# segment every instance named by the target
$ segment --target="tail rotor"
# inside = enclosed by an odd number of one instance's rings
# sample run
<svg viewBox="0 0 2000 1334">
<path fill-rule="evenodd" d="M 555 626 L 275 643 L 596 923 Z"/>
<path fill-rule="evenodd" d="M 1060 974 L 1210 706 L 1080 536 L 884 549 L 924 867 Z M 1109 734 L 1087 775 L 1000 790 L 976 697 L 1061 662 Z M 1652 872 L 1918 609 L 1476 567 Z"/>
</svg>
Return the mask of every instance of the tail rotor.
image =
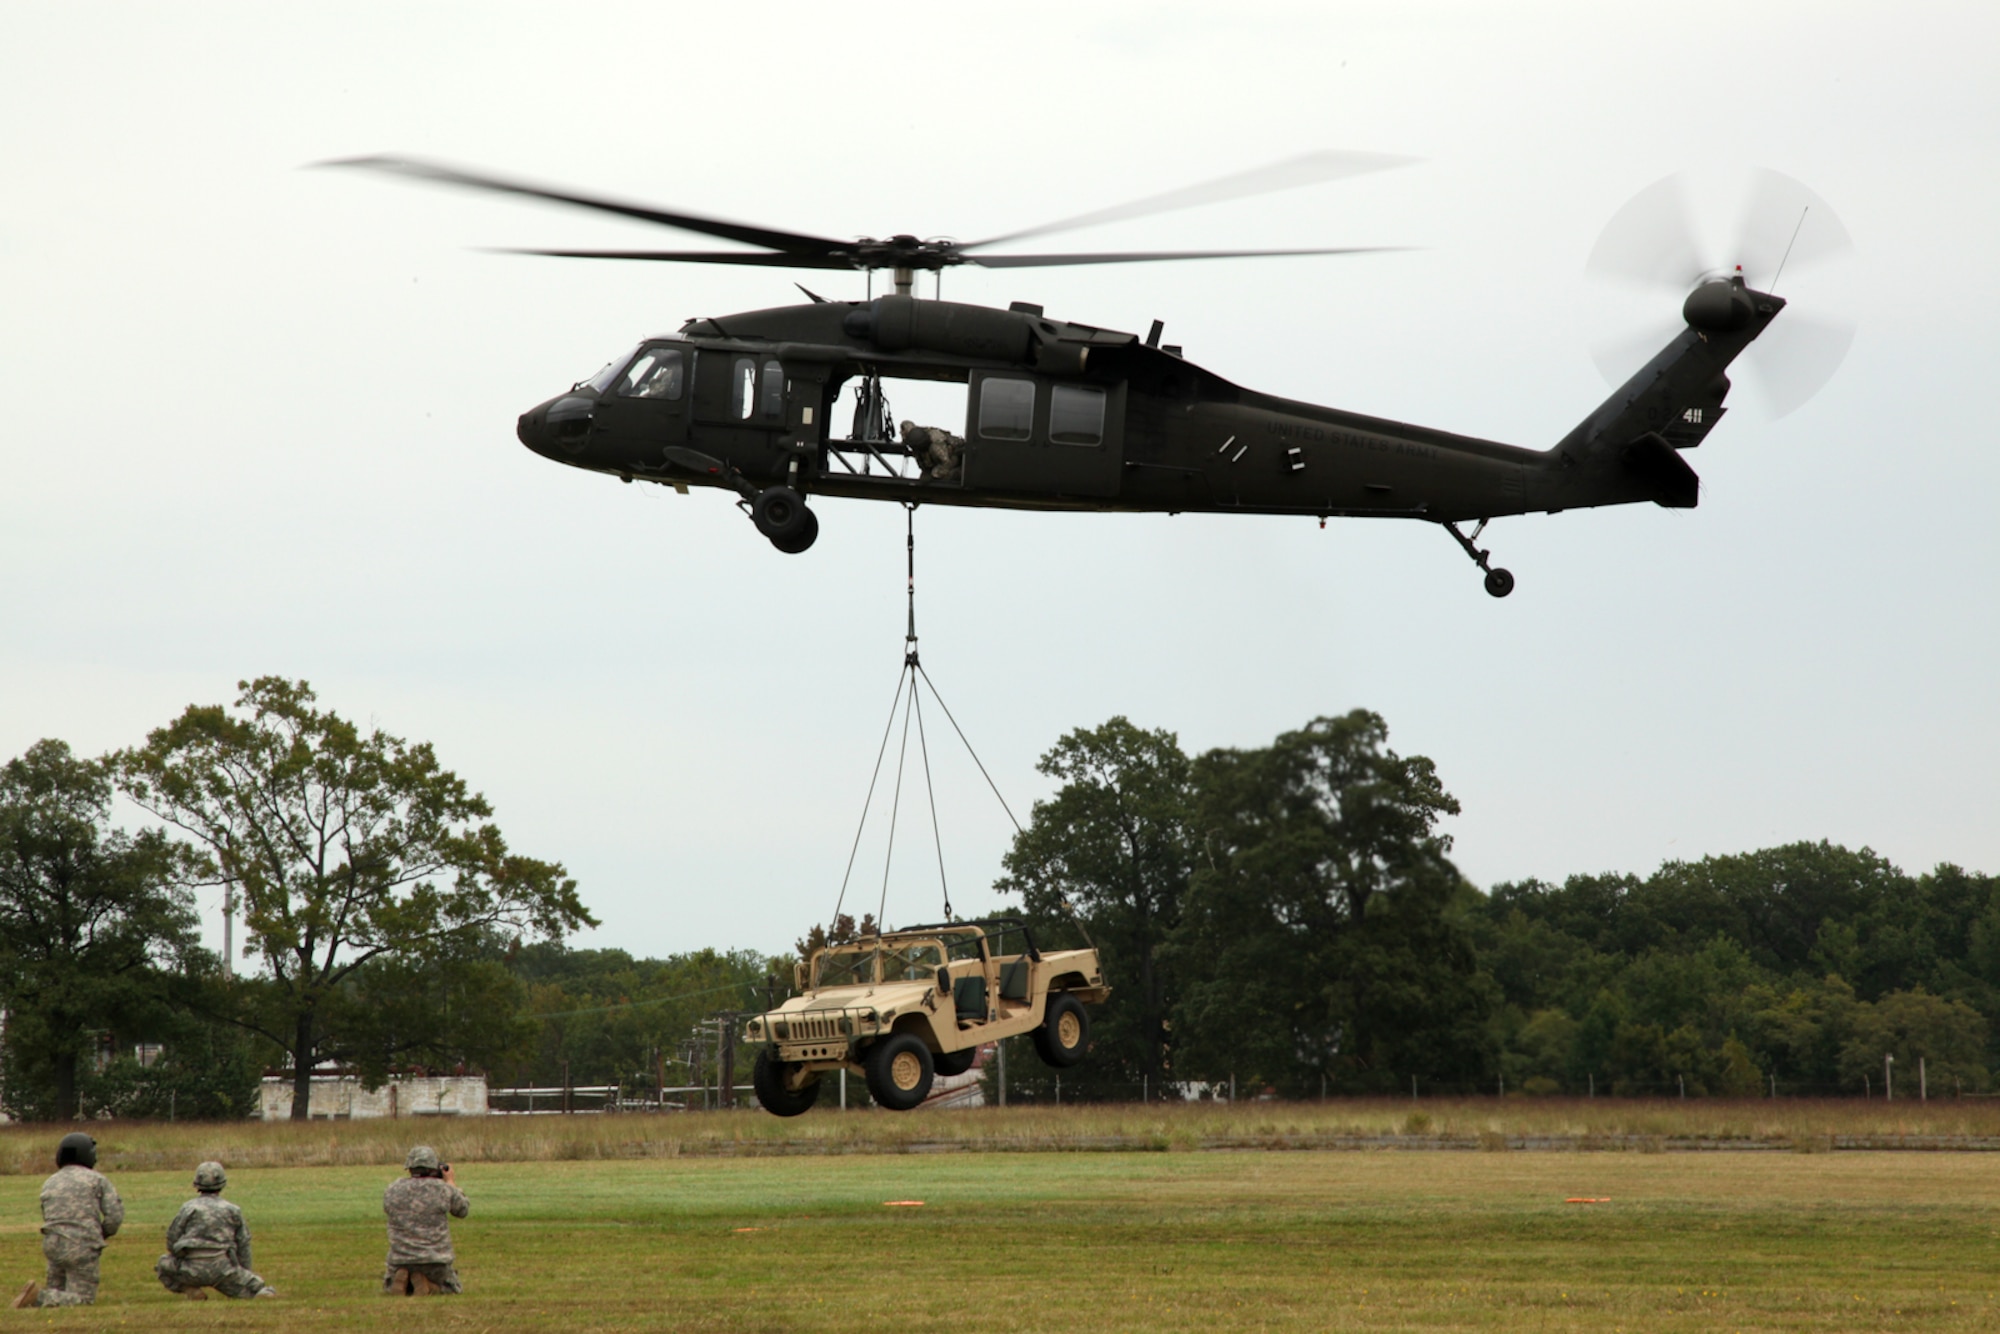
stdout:
<svg viewBox="0 0 2000 1334">
<path fill-rule="evenodd" d="M 1704 282 L 1740 275 L 1751 287 L 1776 292 L 1780 283 L 1801 278 L 1806 297 L 1796 298 L 1738 365 L 1747 390 L 1776 419 L 1803 405 L 1834 376 L 1852 343 L 1856 326 L 1844 317 L 1803 314 L 1799 307 L 1838 288 L 1838 272 L 1855 252 L 1851 238 L 1832 208 L 1807 186 L 1774 170 L 1760 169 L 1733 188 L 1683 174 L 1670 175 L 1641 190 L 1608 221 L 1584 267 L 1595 297 L 1591 356 L 1609 383 L 1619 384 L 1680 329 L 1663 297 L 1679 301 Z M 1741 199 L 1734 226 L 1719 240 L 1702 226 L 1727 217 L 1726 199 L 1733 192 Z"/>
</svg>

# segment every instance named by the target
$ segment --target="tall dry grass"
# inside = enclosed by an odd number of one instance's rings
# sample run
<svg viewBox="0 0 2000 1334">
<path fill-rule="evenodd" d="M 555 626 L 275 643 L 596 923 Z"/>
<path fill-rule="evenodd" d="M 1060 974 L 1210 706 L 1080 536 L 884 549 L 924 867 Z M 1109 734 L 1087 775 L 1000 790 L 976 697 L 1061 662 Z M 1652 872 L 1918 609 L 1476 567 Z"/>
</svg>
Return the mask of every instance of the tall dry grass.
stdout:
<svg viewBox="0 0 2000 1334">
<path fill-rule="evenodd" d="M 754 1109 L 684 1113 L 551 1116 L 428 1117 L 366 1121 L 186 1123 L 91 1122 L 106 1170 L 178 1170 L 212 1157 L 236 1168 L 400 1164 L 411 1143 L 430 1143 L 452 1162 L 504 1162 L 692 1156 L 980 1151 L 1186 1151 L 1210 1149 L 1603 1149 L 1630 1150 L 1902 1148 L 2000 1150 L 2000 1103 L 1983 1101 L 1495 1099 L 1454 1099 L 1040 1106 L 909 1113 L 818 1110 L 788 1121 Z M 0 1174 L 40 1174 L 51 1170 L 54 1144 L 66 1126 L 0 1126 Z"/>
</svg>

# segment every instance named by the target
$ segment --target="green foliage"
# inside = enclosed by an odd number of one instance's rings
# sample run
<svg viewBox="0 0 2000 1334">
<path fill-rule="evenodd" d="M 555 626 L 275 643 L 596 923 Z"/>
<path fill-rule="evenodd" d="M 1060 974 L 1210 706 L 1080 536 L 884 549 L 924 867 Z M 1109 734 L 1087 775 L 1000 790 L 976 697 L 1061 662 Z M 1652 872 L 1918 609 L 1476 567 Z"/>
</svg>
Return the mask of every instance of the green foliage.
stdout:
<svg viewBox="0 0 2000 1334">
<path fill-rule="evenodd" d="M 1081 943 L 1075 922 L 1080 917 L 1109 974 L 1119 979 L 1109 1002 L 1093 1015 L 1093 1058 L 1069 1074 L 1072 1084 L 1136 1085 L 1144 1078 L 1157 1084 L 1169 1066 L 1169 1021 L 1174 988 L 1164 951 L 1178 924 L 1192 869 L 1193 766 L 1171 732 L 1141 730 L 1120 716 L 1095 729 L 1071 731 L 1040 759 L 1038 769 L 1063 784 L 1054 797 L 1036 804 L 1030 822 L 1003 859 L 1006 874 L 995 887 L 1020 898 L 1024 914 L 1044 941 Z"/>
<path fill-rule="evenodd" d="M 158 833 L 106 832 L 113 786 L 105 763 L 78 759 L 62 741 L 43 740 L 0 769 L 0 1002 L 11 1016 L 6 1033 L 6 1107 L 14 1116 L 70 1118 L 79 1112 L 85 1055 L 119 1032 L 145 1034 L 162 1026 L 177 972 L 201 966 L 187 883 L 198 874 L 197 859 Z"/>
<path fill-rule="evenodd" d="M 236 713 L 219 706 L 192 706 L 140 748 L 116 756 L 121 786 L 136 803 L 193 840 L 220 878 L 236 886 L 250 955 L 262 960 L 269 985 L 235 1014 L 289 1054 L 295 1073 L 294 1117 L 308 1116 L 311 1066 L 342 1044 L 330 1025 L 359 1012 L 340 1003 L 355 974 L 379 958 L 409 962 L 452 958 L 492 933 L 535 933 L 551 939 L 592 921 L 561 866 L 509 852 L 486 801 L 438 762 L 430 746 L 359 728 L 316 704 L 307 684 L 269 677 L 241 684 Z"/>
<path fill-rule="evenodd" d="M 572 1085 L 619 1085 L 634 1091 L 651 1090 L 663 1068 L 668 1086 L 715 1082 L 716 1041 L 713 1026 L 697 1031 L 703 1021 L 720 1010 L 763 1010 L 769 1000 L 789 995 L 789 960 L 767 958 L 757 952 L 704 950 L 657 959 L 636 959 L 623 950 L 569 950 L 551 943 L 523 946 L 510 966 L 528 996 L 523 1017 L 535 1026 L 532 1040 L 493 1068 L 495 1082 L 511 1086 L 560 1086 L 566 1069 Z M 737 1082 L 747 1083 L 752 1049 L 738 1045 Z"/>
</svg>

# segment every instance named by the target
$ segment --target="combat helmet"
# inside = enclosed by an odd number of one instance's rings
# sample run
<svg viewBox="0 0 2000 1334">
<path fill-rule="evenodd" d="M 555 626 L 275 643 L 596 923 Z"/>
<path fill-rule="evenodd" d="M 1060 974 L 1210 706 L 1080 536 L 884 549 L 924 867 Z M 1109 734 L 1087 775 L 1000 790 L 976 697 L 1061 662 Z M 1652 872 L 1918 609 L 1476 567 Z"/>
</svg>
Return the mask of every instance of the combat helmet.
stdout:
<svg viewBox="0 0 2000 1334">
<path fill-rule="evenodd" d="M 193 1184 L 197 1191 L 204 1193 L 219 1193 L 226 1185 L 226 1173 L 222 1164 L 213 1160 L 200 1163 L 194 1173 Z"/>
<path fill-rule="evenodd" d="M 58 1168 L 74 1164 L 94 1169 L 97 1161 L 95 1139 L 91 1136 L 81 1132 L 73 1132 L 64 1136 L 59 1144 L 56 1156 L 56 1164 Z"/>
<path fill-rule="evenodd" d="M 411 1149 L 406 1158 L 406 1171 L 424 1175 L 438 1175 L 441 1171 L 442 1161 L 434 1148 L 426 1145 L 418 1145 Z"/>
</svg>

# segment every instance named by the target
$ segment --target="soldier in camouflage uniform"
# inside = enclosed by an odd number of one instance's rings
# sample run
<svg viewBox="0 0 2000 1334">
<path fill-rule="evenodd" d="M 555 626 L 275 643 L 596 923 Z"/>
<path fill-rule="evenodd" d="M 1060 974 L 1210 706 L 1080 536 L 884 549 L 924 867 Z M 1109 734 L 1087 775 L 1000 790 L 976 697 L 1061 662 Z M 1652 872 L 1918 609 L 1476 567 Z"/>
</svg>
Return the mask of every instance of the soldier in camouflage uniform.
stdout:
<svg viewBox="0 0 2000 1334">
<path fill-rule="evenodd" d="M 455 1175 L 430 1146 L 415 1146 L 406 1157 L 407 1177 L 393 1182 L 385 1192 L 383 1206 L 388 1219 L 389 1246 L 382 1289 L 384 1295 L 458 1294 L 463 1289 L 456 1271 L 448 1218 L 469 1216 L 469 1200 L 455 1185 Z"/>
<path fill-rule="evenodd" d="M 937 427 L 918 426 L 913 421 L 905 420 L 899 424 L 902 442 L 923 469 L 925 476 L 934 480 L 956 481 L 965 443 L 963 439 Z"/>
<path fill-rule="evenodd" d="M 110 1181 L 95 1171 L 95 1139 L 84 1133 L 72 1133 L 62 1138 L 56 1155 L 57 1172 L 45 1181 L 40 1192 L 43 1244 L 47 1267 L 44 1284 L 28 1283 L 12 1305 L 17 1308 L 87 1305 L 94 1303 L 99 1285 L 99 1258 L 107 1239 L 116 1234 L 124 1219 L 124 1207 Z"/>
<path fill-rule="evenodd" d="M 166 1230 L 168 1252 L 156 1261 L 156 1273 L 167 1290 L 195 1299 L 205 1299 L 208 1286 L 231 1298 L 276 1298 L 277 1292 L 251 1271 L 251 1237 L 242 1213 L 236 1205 L 220 1198 L 227 1181 L 222 1164 L 209 1160 L 196 1167 L 193 1183 L 198 1195 L 184 1204 Z"/>
</svg>

